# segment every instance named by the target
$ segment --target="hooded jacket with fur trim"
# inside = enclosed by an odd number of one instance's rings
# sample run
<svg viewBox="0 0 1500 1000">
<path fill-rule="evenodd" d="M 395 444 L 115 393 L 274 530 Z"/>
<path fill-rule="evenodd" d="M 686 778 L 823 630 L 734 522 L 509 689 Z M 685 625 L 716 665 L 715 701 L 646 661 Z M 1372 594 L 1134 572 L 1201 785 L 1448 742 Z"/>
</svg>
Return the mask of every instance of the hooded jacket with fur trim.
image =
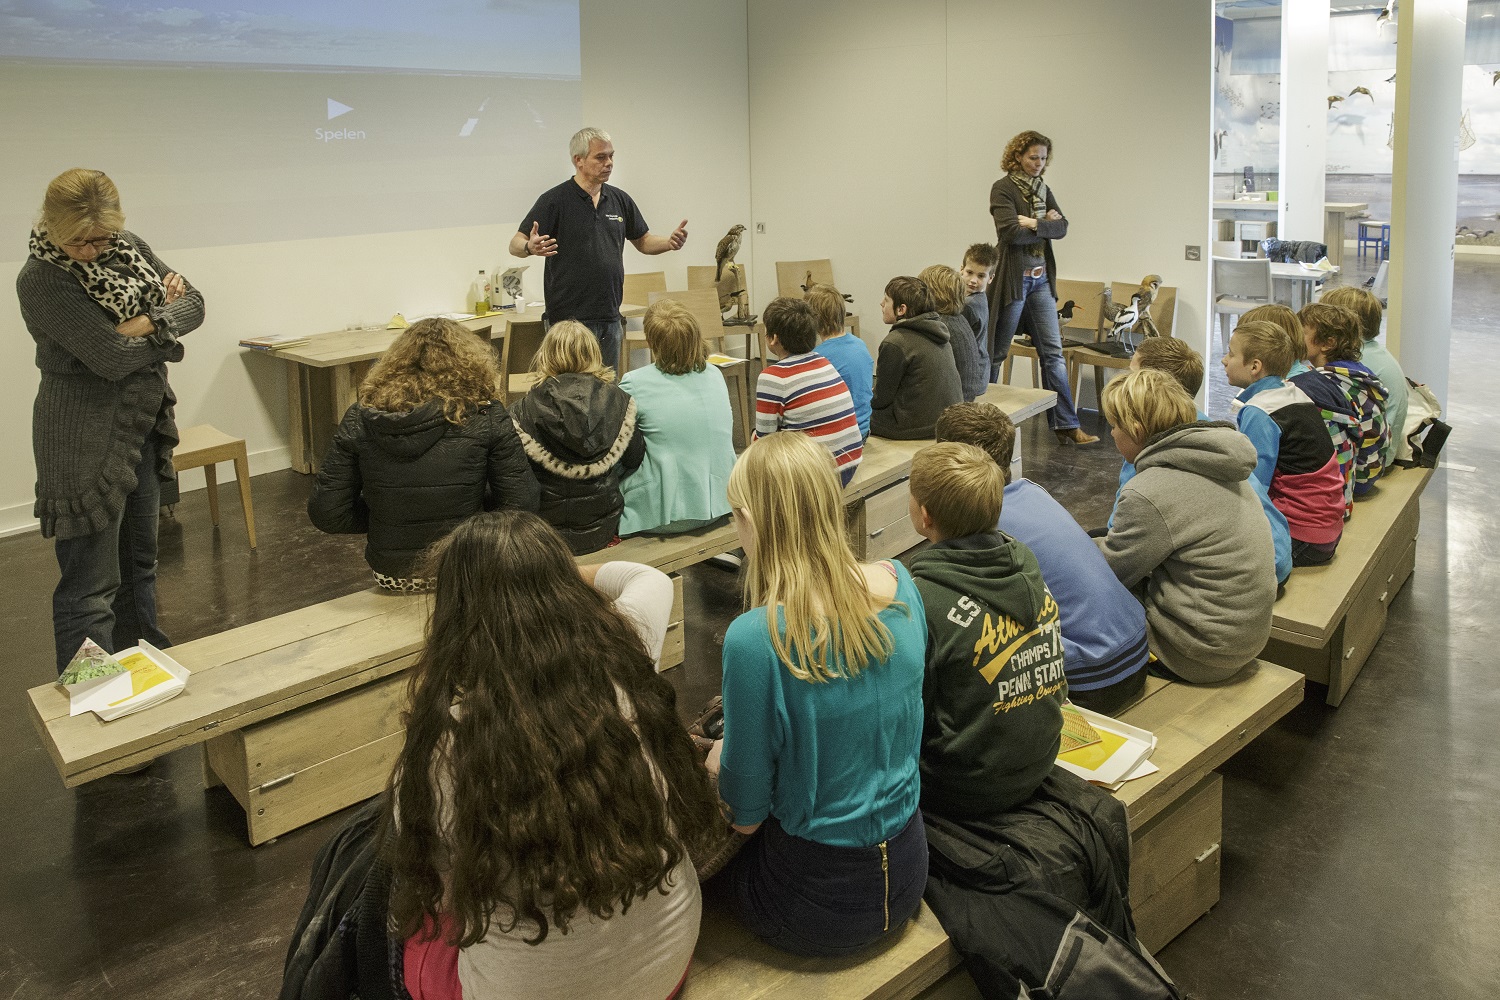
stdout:
<svg viewBox="0 0 1500 1000">
<path fill-rule="evenodd" d="M 560 532 L 575 555 L 602 549 L 616 536 L 623 507 L 620 479 L 640 465 L 645 453 L 645 438 L 637 432 L 635 402 L 621 389 L 590 374 L 567 373 L 544 380 L 511 406 L 511 416 L 541 489 L 540 515 Z"/>
</svg>

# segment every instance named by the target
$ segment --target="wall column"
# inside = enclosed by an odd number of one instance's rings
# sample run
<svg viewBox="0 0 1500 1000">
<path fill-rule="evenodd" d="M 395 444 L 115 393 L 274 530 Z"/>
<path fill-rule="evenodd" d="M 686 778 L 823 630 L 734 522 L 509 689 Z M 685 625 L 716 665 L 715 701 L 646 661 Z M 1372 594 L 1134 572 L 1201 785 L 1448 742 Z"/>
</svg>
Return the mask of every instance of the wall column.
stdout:
<svg viewBox="0 0 1500 1000">
<path fill-rule="evenodd" d="M 1326 174 L 1328 67 L 1330 0 L 1286 0 L 1281 9 L 1281 33 L 1279 194 L 1280 201 L 1278 235 L 1282 239 L 1322 241 L 1324 230 L 1325 178 Z"/>
<path fill-rule="evenodd" d="M 1452 311 L 1458 160 L 1458 127 L 1462 112 L 1462 88 L 1467 6 L 1465 0 L 1402 0 L 1399 6 L 1393 172 L 1393 202 L 1387 346 L 1414 380 L 1426 383 L 1446 408 Z"/>
</svg>

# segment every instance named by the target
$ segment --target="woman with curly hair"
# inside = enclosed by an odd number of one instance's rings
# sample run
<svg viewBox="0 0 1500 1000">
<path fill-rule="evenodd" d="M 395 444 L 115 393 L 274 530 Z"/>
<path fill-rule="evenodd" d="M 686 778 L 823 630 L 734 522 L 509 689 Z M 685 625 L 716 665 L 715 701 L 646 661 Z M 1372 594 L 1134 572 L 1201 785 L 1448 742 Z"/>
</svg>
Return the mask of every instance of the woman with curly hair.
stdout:
<svg viewBox="0 0 1500 1000">
<path fill-rule="evenodd" d="M 918 804 L 918 753 L 923 724 L 922 688 L 927 631 L 920 594 L 900 563 L 860 564 L 847 544 L 839 478 L 830 452 L 802 433 L 783 432 L 760 438 L 745 451 L 731 473 L 728 495 L 747 560 L 747 594 L 754 607 L 732 623 L 723 643 L 723 741 L 709 761 L 737 832 L 754 835 L 725 870 L 734 907 L 746 927 L 773 946 L 802 955 L 842 955 L 864 948 L 899 928 L 918 908 L 927 876 L 927 850 Z"/>
<path fill-rule="evenodd" d="M 392 920 L 404 940 L 404 978 L 415 1000 L 455 997 L 600 998 L 668 998 L 680 989 L 698 934 L 702 898 L 689 852 L 724 828 L 700 755 L 677 717 L 674 688 L 655 672 L 673 601 L 669 578 L 646 566 L 619 562 L 579 568 L 559 535 L 535 515 L 505 511 L 471 517 L 434 550 L 431 563 L 436 592 L 423 652 L 413 672 L 404 746 L 392 776 Z"/>
<path fill-rule="evenodd" d="M 614 384 L 615 372 L 604 363 L 597 337 L 580 322 L 568 319 L 550 326 L 531 365 L 538 380 L 530 392 L 511 406 L 511 415 L 541 487 L 539 514 L 559 531 L 575 555 L 606 548 L 616 538 L 624 508 L 621 479 L 641 466 L 647 441 L 638 429 L 636 404 L 630 395 Z"/>
<path fill-rule="evenodd" d="M 1000 166 L 1007 174 L 992 185 L 989 208 L 997 231 L 998 265 L 989 292 L 989 309 L 992 325 L 991 364 L 997 366 L 1004 360 L 1023 317 L 1038 357 L 1043 386 L 1057 393 L 1057 405 L 1047 413 L 1049 423 L 1062 443 L 1091 444 L 1099 440 L 1081 429 L 1069 387 L 1057 315 L 1056 266 L 1052 243 L 1067 236 L 1068 224 L 1043 176 L 1052 154 L 1052 140 L 1031 129 L 1014 136 L 1004 150 Z"/>
<path fill-rule="evenodd" d="M 307 505 L 312 523 L 327 533 L 367 533 L 365 556 L 381 587 L 398 591 L 424 590 L 427 583 L 412 571 L 421 552 L 466 518 L 481 511 L 507 507 L 536 511 L 539 489 L 506 409 L 494 401 L 500 376 L 494 354 L 487 343 L 452 320 L 436 318 L 419 321 L 402 333 L 367 375 L 336 433 Z"/>
</svg>

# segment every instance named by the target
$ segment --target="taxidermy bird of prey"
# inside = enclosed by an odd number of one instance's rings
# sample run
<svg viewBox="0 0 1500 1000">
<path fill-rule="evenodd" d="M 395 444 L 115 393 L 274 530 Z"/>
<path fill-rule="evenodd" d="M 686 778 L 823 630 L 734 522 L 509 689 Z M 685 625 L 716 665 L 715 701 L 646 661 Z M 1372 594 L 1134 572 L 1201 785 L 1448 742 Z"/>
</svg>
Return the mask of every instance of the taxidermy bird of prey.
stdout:
<svg viewBox="0 0 1500 1000">
<path fill-rule="evenodd" d="M 1065 322 L 1071 320 L 1075 310 L 1076 304 L 1075 300 L 1068 299 L 1057 311 L 1059 319 Z"/>
<path fill-rule="evenodd" d="M 715 251 L 716 269 L 715 282 L 717 283 L 722 277 L 725 264 L 732 264 L 741 246 L 741 237 L 746 227 L 736 223 L 718 243 Z"/>
<path fill-rule="evenodd" d="M 1328 105 L 1328 109 L 1332 109 L 1335 104 L 1345 101 L 1345 96 L 1336 95 L 1332 95 L 1327 98 Z"/>
<path fill-rule="evenodd" d="M 1373 95 L 1369 89 L 1363 86 L 1357 86 L 1351 90 L 1348 96 L 1352 97 L 1357 94 L 1362 94 L 1368 97 L 1373 101 Z"/>
</svg>

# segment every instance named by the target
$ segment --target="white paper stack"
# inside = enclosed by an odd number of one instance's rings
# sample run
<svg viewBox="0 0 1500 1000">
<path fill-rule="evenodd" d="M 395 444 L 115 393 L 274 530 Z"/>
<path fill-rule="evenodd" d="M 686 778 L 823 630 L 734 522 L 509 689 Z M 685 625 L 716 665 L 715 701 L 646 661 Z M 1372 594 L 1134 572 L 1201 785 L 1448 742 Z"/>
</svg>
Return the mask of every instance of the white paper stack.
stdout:
<svg viewBox="0 0 1500 1000">
<path fill-rule="evenodd" d="M 65 686 L 70 698 L 70 717 L 92 711 L 102 720 L 107 722 L 162 703 L 179 694 L 185 687 L 190 672 L 167 654 L 143 640 L 140 644 L 112 655 L 125 669 L 117 673 Z"/>
</svg>

